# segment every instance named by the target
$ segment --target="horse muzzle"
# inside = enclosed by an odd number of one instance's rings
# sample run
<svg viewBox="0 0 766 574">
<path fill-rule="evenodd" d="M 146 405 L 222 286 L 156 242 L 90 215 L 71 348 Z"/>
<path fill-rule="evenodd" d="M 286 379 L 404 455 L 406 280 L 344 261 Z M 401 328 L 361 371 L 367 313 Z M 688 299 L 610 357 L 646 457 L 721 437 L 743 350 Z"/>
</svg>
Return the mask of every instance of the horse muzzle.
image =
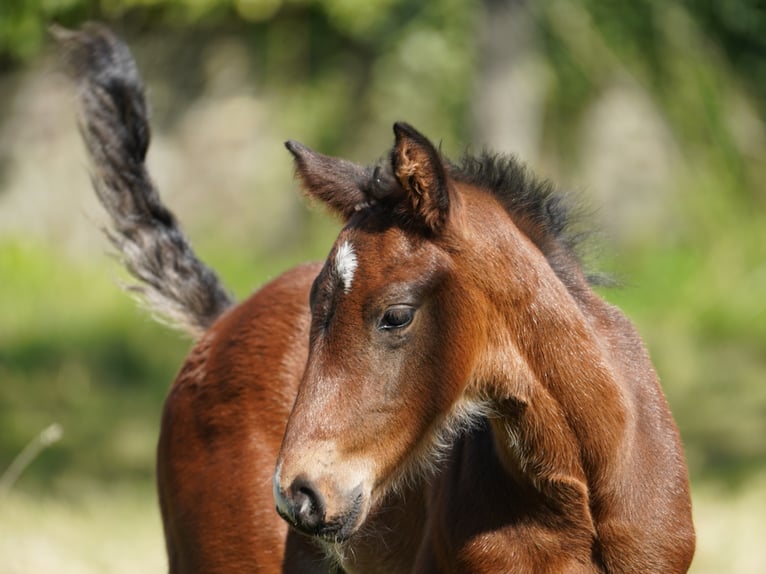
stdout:
<svg viewBox="0 0 766 574">
<path fill-rule="evenodd" d="M 365 496 L 363 487 L 360 483 L 348 492 L 342 493 L 331 487 L 308 479 L 303 475 L 299 475 L 286 487 L 280 486 L 280 468 L 274 475 L 273 492 L 277 513 L 293 527 L 303 533 L 336 543 L 345 541 L 358 529 L 366 516 L 369 505 L 369 498 Z"/>
</svg>

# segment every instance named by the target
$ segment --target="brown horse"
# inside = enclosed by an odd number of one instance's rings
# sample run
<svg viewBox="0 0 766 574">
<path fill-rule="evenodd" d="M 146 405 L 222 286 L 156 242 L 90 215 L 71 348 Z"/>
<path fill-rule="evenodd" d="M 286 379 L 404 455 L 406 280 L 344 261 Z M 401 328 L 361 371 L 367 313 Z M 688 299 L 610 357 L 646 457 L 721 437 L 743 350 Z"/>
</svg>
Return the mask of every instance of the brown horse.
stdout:
<svg viewBox="0 0 766 574">
<path fill-rule="evenodd" d="M 408 476 L 421 476 L 441 454 L 445 459 L 427 491 L 427 521 L 414 570 L 421 572 L 686 572 L 693 554 L 694 539 L 687 474 L 678 433 L 641 340 L 625 316 L 592 292 L 567 237 L 567 214 L 559 195 L 527 174 L 514 160 L 495 156 L 466 157 L 459 166 L 449 163 L 425 137 L 405 124 L 394 125 L 395 143 L 388 163 L 374 172 L 320 155 L 294 142 L 289 144 L 306 191 L 331 207 L 347 221 L 311 291 L 312 320 L 308 359 L 281 448 L 273 483 L 279 513 L 298 529 L 336 545 L 352 538 L 374 508 Z"/>
<path fill-rule="evenodd" d="M 289 141 L 306 193 L 324 202 L 347 222 L 324 264 L 294 268 L 235 307 L 213 273 L 196 259 L 173 217 L 161 203 L 143 165 L 149 138 L 142 88 L 127 48 L 102 28 L 91 27 L 79 34 L 61 34 L 83 99 L 83 134 L 93 162 L 95 188 L 113 219 L 112 237 L 154 308 L 199 337 L 167 398 L 158 452 L 158 484 L 171 572 L 322 572 L 340 567 L 350 572 L 685 572 L 695 548 L 687 476 L 678 434 L 643 345 L 627 319 L 592 293 L 568 238 L 566 208 L 550 186 L 535 181 L 515 160 L 494 156 L 466 157 L 459 166 L 448 163 L 426 138 L 404 123 L 395 125 L 395 144 L 388 160 L 373 170 L 325 156 Z M 275 517 L 272 502 L 294 530 Z"/>
</svg>

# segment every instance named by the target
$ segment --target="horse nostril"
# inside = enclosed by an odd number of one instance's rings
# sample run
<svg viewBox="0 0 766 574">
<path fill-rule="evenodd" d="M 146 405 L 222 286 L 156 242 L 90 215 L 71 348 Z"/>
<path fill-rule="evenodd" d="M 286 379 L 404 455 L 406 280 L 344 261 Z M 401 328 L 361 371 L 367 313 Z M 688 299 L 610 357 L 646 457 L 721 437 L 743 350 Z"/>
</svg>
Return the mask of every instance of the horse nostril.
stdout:
<svg viewBox="0 0 766 574">
<path fill-rule="evenodd" d="M 300 477 L 295 479 L 290 488 L 290 492 L 292 500 L 293 512 L 296 527 L 306 532 L 312 533 L 316 532 L 323 523 L 325 511 L 324 502 L 321 496 L 311 483 L 305 479 Z"/>
</svg>

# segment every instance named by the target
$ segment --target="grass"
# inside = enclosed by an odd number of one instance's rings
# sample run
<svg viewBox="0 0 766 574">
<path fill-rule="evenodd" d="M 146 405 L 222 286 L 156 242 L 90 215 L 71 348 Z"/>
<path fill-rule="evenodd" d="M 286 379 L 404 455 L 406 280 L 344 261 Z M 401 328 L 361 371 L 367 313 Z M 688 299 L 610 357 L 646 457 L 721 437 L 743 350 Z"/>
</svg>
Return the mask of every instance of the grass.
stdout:
<svg viewBox="0 0 766 574">
<path fill-rule="evenodd" d="M 18 574 L 54 572 L 58 574 L 115 574 L 139 572 L 163 572 L 166 568 L 161 527 L 154 494 L 146 489 L 132 487 L 107 490 L 100 488 L 84 488 L 75 496 L 42 496 L 13 491 L 8 497 L 0 499 L 0 553 L 3 557 L 3 574 Z M 749 481 L 735 492 L 710 485 L 702 485 L 694 489 L 694 511 L 698 538 L 697 551 L 690 574 L 761 574 L 766 571 L 766 513 L 766 474 Z"/>
<path fill-rule="evenodd" d="M 766 507 L 766 473 L 752 478 L 736 492 L 712 484 L 702 485 L 694 489 L 694 513 L 698 539 L 696 556 L 690 573 L 695 574 L 756 574 L 766 572 L 766 547 L 763 543 L 766 538 L 766 515 L 763 511 Z"/>
<path fill-rule="evenodd" d="M 49 573 L 66 574 L 116 574 L 142 572 L 162 572 L 167 570 L 161 525 L 153 494 L 146 490 L 126 489 L 107 490 L 91 488 L 82 490 L 76 497 L 35 496 L 15 492 L 0 500 L 0 553 L 3 557 L 2 573 L 7 574 Z"/>
</svg>

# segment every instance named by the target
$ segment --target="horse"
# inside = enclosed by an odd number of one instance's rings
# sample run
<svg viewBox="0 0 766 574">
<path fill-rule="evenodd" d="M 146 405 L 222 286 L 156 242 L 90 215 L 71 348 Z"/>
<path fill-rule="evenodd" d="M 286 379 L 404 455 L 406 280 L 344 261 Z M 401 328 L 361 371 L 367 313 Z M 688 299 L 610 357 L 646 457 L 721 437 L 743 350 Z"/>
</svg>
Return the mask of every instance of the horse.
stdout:
<svg viewBox="0 0 766 574">
<path fill-rule="evenodd" d="M 482 154 L 451 164 L 426 137 L 404 122 L 394 124 L 395 143 L 387 159 L 370 168 L 327 156 L 291 140 L 287 144 L 304 190 L 340 217 L 345 224 L 325 262 L 292 268 L 237 305 L 214 273 L 196 257 L 174 216 L 161 201 L 145 166 L 149 129 L 143 87 L 128 48 L 104 27 L 89 25 L 79 32 L 57 31 L 81 98 L 81 124 L 97 194 L 113 221 L 109 235 L 129 271 L 142 283 L 135 288 L 154 311 L 196 338 L 166 399 L 157 453 L 157 480 L 170 572 L 640 572 L 686 572 L 695 545 L 687 471 L 678 432 L 641 339 L 624 315 L 594 294 L 575 252 L 564 197 L 512 158 Z"/>
<path fill-rule="evenodd" d="M 687 470 L 679 435 L 644 345 L 627 317 L 594 293 L 579 260 L 566 201 L 549 183 L 539 181 L 514 159 L 487 153 L 452 163 L 425 136 L 406 123 L 396 123 L 394 145 L 387 160 L 372 169 L 323 156 L 295 142 L 287 142 L 305 191 L 335 211 L 346 222 L 311 290 L 311 322 L 308 357 L 277 461 L 273 485 L 278 512 L 294 527 L 331 545 L 343 546 L 389 494 L 410 480 L 433 474 L 426 486 L 426 521 L 413 572 L 687 572 L 695 546 Z"/>
</svg>

